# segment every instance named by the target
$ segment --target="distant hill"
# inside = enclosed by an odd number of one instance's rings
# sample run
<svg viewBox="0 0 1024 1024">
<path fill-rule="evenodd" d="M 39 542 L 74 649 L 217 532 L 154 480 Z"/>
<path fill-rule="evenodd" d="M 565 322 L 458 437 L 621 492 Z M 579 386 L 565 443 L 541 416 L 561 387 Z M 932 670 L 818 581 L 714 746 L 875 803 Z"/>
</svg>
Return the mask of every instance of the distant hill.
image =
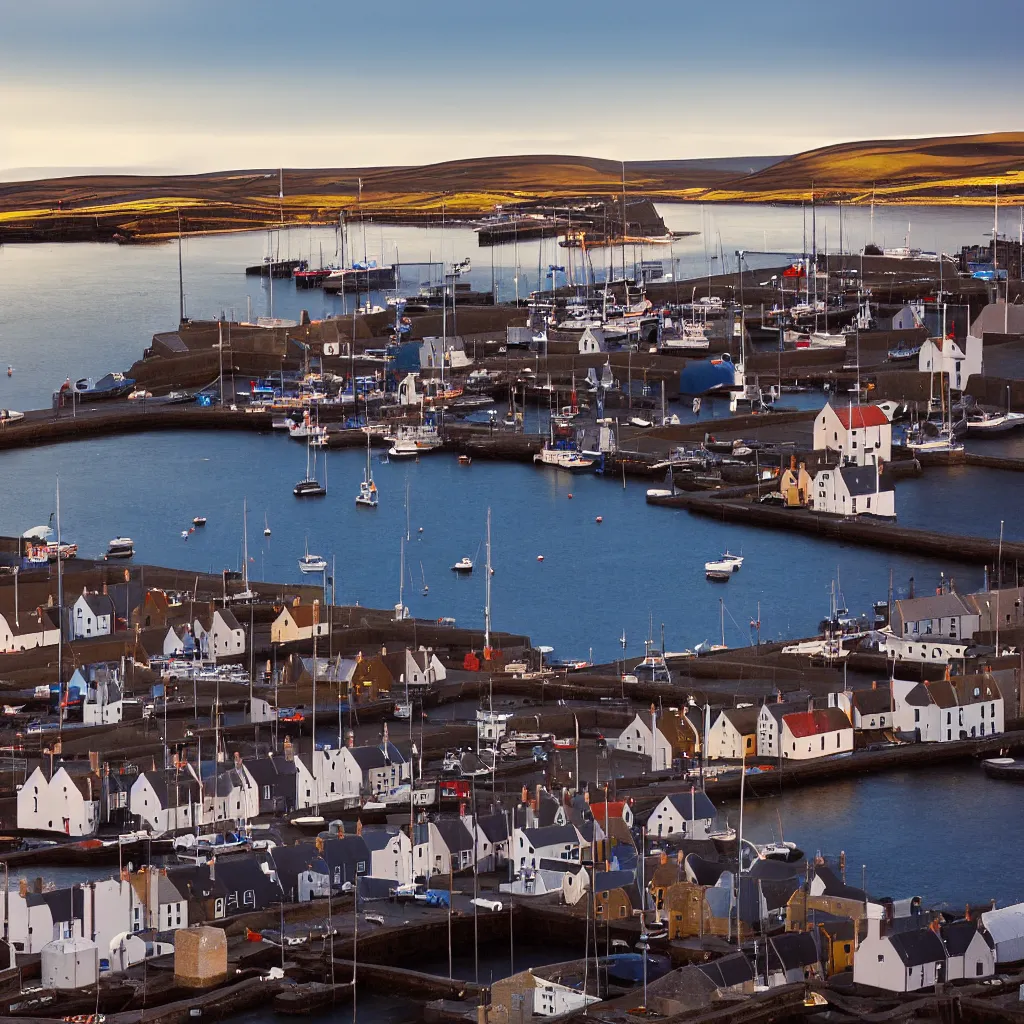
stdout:
<svg viewBox="0 0 1024 1024">
<path fill-rule="evenodd" d="M 496 156 L 426 165 L 284 170 L 282 200 L 277 167 L 191 175 L 91 174 L 39 180 L 0 183 L 0 240 L 153 239 L 176 233 L 179 214 L 187 232 L 240 230 L 279 223 L 333 222 L 340 212 L 413 223 L 439 217 L 443 206 L 452 217 L 480 217 L 502 207 L 606 198 L 617 201 L 624 184 L 628 195 L 668 201 L 739 202 L 801 202 L 813 191 L 823 199 L 862 202 L 946 204 L 991 202 L 997 184 L 1005 201 L 1024 201 L 1024 132 L 922 139 L 851 142 L 788 156 L 757 156 L 685 160 L 617 161 L 566 155 Z"/>
</svg>

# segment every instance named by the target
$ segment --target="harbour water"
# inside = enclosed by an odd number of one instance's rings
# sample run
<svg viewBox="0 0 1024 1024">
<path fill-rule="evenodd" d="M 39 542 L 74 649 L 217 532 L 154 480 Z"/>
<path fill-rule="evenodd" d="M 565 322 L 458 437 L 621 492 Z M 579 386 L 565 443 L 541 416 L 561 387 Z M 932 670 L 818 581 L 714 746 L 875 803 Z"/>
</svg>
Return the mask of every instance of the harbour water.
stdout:
<svg viewBox="0 0 1024 1024">
<path fill-rule="evenodd" d="M 644 504 L 644 485 L 476 460 L 469 468 L 442 454 L 411 464 L 374 464 L 382 504 L 374 511 L 353 504 L 364 457 L 359 451 L 328 453 L 328 498 L 300 503 L 290 494 L 306 463 L 302 447 L 282 436 L 196 432 L 119 437 L 0 454 L 0 534 L 19 533 L 48 519 L 60 475 L 63 535 L 96 556 L 119 533 L 134 537 L 138 561 L 181 567 L 183 589 L 194 571 L 241 567 L 243 498 L 249 506 L 249 572 L 253 577 L 295 582 L 304 545 L 332 560 L 337 601 L 387 607 L 399 600 L 400 539 L 407 535 L 403 597 L 413 614 L 431 619 L 453 615 L 459 625 L 483 625 L 483 572 L 461 579 L 449 567 L 465 554 L 482 564 L 486 511 L 493 509 L 493 623 L 555 647 L 556 656 L 610 660 L 620 655 L 619 637 L 625 631 L 628 655 L 642 654 L 642 639 L 664 622 L 667 647 L 676 650 L 719 639 L 722 619 L 729 645 L 749 644 L 758 618 L 761 638 L 807 636 L 828 611 L 831 587 L 838 576 L 845 605 L 860 612 L 887 592 L 891 570 L 898 592 L 912 575 L 923 593 L 952 571 L 962 590 L 981 586 L 982 569 L 850 547 L 806 537 L 722 524 Z M 845 851 L 854 876 L 866 863 L 869 889 L 903 895 L 910 887 L 932 901 L 1024 897 L 1020 868 L 1004 854 L 1024 838 L 1020 790 L 985 779 L 974 764 L 865 778 L 747 806 L 749 828 L 770 836 L 779 810 L 787 835 L 809 850 Z M 14 366 L 13 377 L 0 376 L 0 408 L 39 408 L 63 379 L 127 368 L 157 331 L 172 329 L 178 316 L 176 246 L 5 246 L 0 251 L 0 362 Z M 1017 476 L 963 467 L 899 483 L 898 516 L 905 525 L 996 536 L 1002 519 L 1008 539 L 1024 539 Z M 194 316 L 269 314 L 269 285 L 241 272 L 267 251 L 264 233 L 187 240 L 184 249 L 186 303 Z M 684 275 L 706 272 L 712 237 L 725 260 L 734 249 L 801 249 L 801 210 L 714 207 L 703 214 L 704 235 L 676 244 Z M 915 244 L 950 250 L 981 237 L 991 219 L 986 211 L 911 211 Z M 440 229 L 395 228 L 368 228 L 369 253 L 428 263 L 441 255 Z M 474 257 L 473 286 L 490 287 L 490 255 L 467 228 L 449 228 L 444 237 L 445 260 Z M 343 312 L 343 302 L 274 282 L 275 314 Z M 706 582 L 702 563 L 726 548 L 745 554 L 744 568 L 724 587 Z M 333 255 L 333 231 L 282 232 L 281 255 L 323 247 Z M 536 263 L 564 262 L 563 250 L 521 244 L 520 267 L 530 288 L 538 282 Z M 878 212 L 875 237 L 884 223 L 886 244 L 902 244 L 908 210 Z M 698 206 L 665 208 L 669 227 L 699 229 L 703 218 Z M 507 298 L 515 269 L 511 250 L 494 251 L 501 298 Z M 861 242 L 868 212 L 858 209 L 845 223 L 854 246 Z M 201 513 L 209 524 L 183 541 L 181 532 Z M 986 837 L 994 831 L 1008 839 L 997 857 Z M 412 289 L 431 274 L 426 266 L 410 269 Z M 405 1019 L 382 1000 L 379 1019 Z M 964 823 L 963 808 L 979 809 Z M 273 535 L 263 538 L 264 515 Z"/>
</svg>

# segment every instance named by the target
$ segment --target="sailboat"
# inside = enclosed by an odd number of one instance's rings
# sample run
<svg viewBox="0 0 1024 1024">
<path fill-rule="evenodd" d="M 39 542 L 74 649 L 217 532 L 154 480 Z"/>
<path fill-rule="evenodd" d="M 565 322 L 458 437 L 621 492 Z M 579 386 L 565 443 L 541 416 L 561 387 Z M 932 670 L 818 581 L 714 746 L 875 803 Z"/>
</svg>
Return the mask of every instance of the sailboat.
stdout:
<svg viewBox="0 0 1024 1024">
<path fill-rule="evenodd" d="M 243 590 L 230 596 L 231 602 L 251 602 L 257 597 L 256 593 L 252 591 L 249 584 L 248 569 L 249 560 L 247 542 L 247 501 L 243 498 L 243 551 L 242 555 L 243 563 Z"/>
<path fill-rule="evenodd" d="M 309 553 L 308 548 L 308 538 L 306 543 L 304 556 L 297 561 L 301 572 L 305 574 L 310 574 L 324 572 L 327 567 L 326 559 L 319 555 Z"/>
<path fill-rule="evenodd" d="M 307 458 L 306 475 L 304 479 L 297 483 L 293 489 L 293 494 L 297 497 L 317 497 L 326 495 L 326 454 L 324 463 L 325 467 L 325 481 L 322 486 L 316 477 L 316 457 L 311 443 L 311 439 L 307 437 Z"/>
<path fill-rule="evenodd" d="M 400 552 L 400 581 L 399 600 L 395 607 L 395 621 L 402 621 L 409 618 L 409 610 L 404 604 L 404 576 L 405 570 L 404 555 L 405 537 L 401 537 Z"/>
<path fill-rule="evenodd" d="M 425 597 L 429 592 L 429 587 L 426 583 L 425 579 L 425 575 L 422 560 L 420 563 L 421 572 L 422 592 Z"/>
<path fill-rule="evenodd" d="M 366 466 L 364 478 L 360 485 L 359 492 L 355 499 L 357 506 L 377 508 L 378 502 L 378 492 L 372 476 L 370 434 L 367 430 Z"/>
</svg>

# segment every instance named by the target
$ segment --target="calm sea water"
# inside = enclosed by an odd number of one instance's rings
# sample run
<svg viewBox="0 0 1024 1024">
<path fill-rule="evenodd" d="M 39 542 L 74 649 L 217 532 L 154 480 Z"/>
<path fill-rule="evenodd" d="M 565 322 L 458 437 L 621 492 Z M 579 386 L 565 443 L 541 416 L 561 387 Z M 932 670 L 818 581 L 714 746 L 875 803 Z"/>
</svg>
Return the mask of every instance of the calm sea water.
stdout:
<svg viewBox="0 0 1024 1024">
<path fill-rule="evenodd" d="M 630 655 L 642 653 L 642 639 L 664 623 L 667 647 L 679 649 L 724 636 L 731 646 L 751 642 L 751 620 L 760 619 L 762 638 L 807 636 L 826 613 L 835 580 L 849 609 L 860 612 L 887 593 L 891 571 L 898 592 L 913 575 L 920 590 L 952 571 L 963 589 L 981 585 L 981 570 L 716 522 L 645 505 L 643 485 L 480 461 L 467 468 L 440 454 L 413 464 L 374 465 L 382 503 L 376 511 L 356 509 L 353 501 L 364 463 L 360 451 L 328 453 L 328 498 L 298 503 L 290 489 L 304 472 L 304 449 L 282 436 L 194 432 L 134 436 L 0 454 L 0 534 L 19 533 L 48 519 L 59 474 L 64 535 L 95 555 L 118 533 L 134 537 L 139 561 L 180 567 L 184 586 L 190 572 L 241 566 L 243 498 L 249 504 L 249 570 L 255 579 L 300 580 L 296 561 L 306 547 L 333 560 L 338 601 L 390 607 L 399 599 L 401 540 L 408 526 L 403 595 L 413 614 L 483 627 L 483 572 L 459 579 L 449 567 L 464 554 L 482 562 L 487 508 L 492 510 L 494 624 L 556 647 L 556 656 L 614 659 L 624 631 Z M 1019 845 L 1024 825 L 1019 790 L 990 782 L 970 767 L 883 776 L 788 795 L 777 802 L 787 835 L 808 849 L 846 850 L 851 865 L 866 864 L 871 889 L 948 898 L 1023 898 L 1021 872 L 1005 854 Z M 0 363 L 14 366 L 13 377 L 0 376 L 0 408 L 36 408 L 45 405 L 62 379 L 127 368 L 157 331 L 174 327 L 177 314 L 176 246 L 80 246 L 6 246 L 0 249 Z M 1007 538 L 1021 539 L 1017 477 L 959 468 L 899 484 L 899 520 L 909 525 L 995 536 L 1003 519 Z M 265 233 L 186 240 L 184 256 L 186 302 L 192 316 L 270 313 L 269 286 L 241 272 L 268 251 Z M 705 232 L 673 247 L 684 274 L 704 273 L 712 247 L 726 258 L 737 249 L 800 250 L 803 228 L 800 210 L 666 207 L 670 227 Z M 473 284 L 489 288 L 491 254 L 466 230 L 424 229 L 367 227 L 368 255 L 424 264 L 402 270 L 406 288 L 432 278 L 432 260 L 474 258 Z M 990 220 L 985 211 L 899 211 L 876 213 L 874 238 L 901 245 L 911 217 L 912 244 L 949 249 L 980 239 Z M 275 314 L 343 312 L 343 302 L 274 282 Z M 550 243 L 520 246 L 520 287 L 535 287 L 548 263 L 567 261 Z M 280 255 L 334 253 L 333 231 L 282 232 Z M 724 587 L 705 582 L 702 562 L 728 547 L 745 555 L 744 568 Z M 501 296 L 514 292 L 515 255 L 508 246 L 493 252 Z M 867 210 L 850 212 L 843 231 L 856 248 L 870 232 Z M 776 803 L 749 809 L 750 828 L 774 829 Z M 185 542 L 179 534 L 198 513 L 210 522 Z M 976 808 L 968 823 L 951 808 Z M 827 233 L 838 242 L 838 221 Z M 263 538 L 264 517 L 273 535 Z"/>
</svg>

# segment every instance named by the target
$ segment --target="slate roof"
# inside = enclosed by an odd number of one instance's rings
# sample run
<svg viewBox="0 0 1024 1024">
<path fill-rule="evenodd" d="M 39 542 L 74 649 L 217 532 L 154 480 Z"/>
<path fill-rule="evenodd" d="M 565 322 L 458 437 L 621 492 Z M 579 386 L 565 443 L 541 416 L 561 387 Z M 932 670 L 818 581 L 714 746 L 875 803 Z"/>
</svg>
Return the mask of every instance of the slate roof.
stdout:
<svg viewBox="0 0 1024 1024">
<path fill-rule="evenodd" d="M 866 902 L 867 898 L 864 890 L 845 884 L 830 868 L 822 864 L 816 866 L 814 871 L 816 878 L 820 880 L 824 886 L 823 894 L 833 897 L 853 900 L 859 902 Z"/>
<path fill-rule="evenodd" d="M 397 834 L 398 830 L 387 829 L 383 828 L 364 828 L 360 837 L 370 852 L 386 849 Z"/>
<path fill-rule="evenodd" d="M 230 630 L 234 631 L 243 629 L 240 624 L 232 612 L 228 608 L 217 609 L 216 615 L 219 615 L 224 625 Z"/>
<path fill-rule="evenodd" d="M 749 735 L 757 732 L 758 708 L 751 707 L 749 708 L 724 708 L 721 713 L 741 735 Z"/>
<path fill-rule="evenodd" d="M 698 885 L 712 886 L 717 883 L 727 865 L 721 862 L 710 861 L 694 853 L 690 853 L 684 861 L 688 873 Z"/>
<path fill-rule="evenodd" d="M 365 866 L 364 870 L 369 870 L 370 854 L 369 848 L 361 836 L 348 835 L 323 840 L 323 856 L 329 867 L 333 879 L 336 868 L 340 869 L 340 882 L 352 881 L 356 878 L 358 864 L 362 862 Z"/>
<path fill-rule="evenodd" d="M 293 901 L 298 898 L 298 877 L 302 872 L 311 871 L 316 874 L 330 876 L 330 869 L 326 861 L 313 843 L 302 843 L 292 846 L 276 846 L 268 852 L 278 877 L 281 888 L 286 899 Z"/>
<path fill-rule="evenodd" d="M 865 466 L 845 465 L 838 470 L 851 497 L 866 496 L 894 489 L 889 476 L 878 473 L 875 464 Z"/>
<path fill-rule="evenodd" d="M 895 606 L 902 622 L 914 622 L 933 619 L 956 617 L 973 614 L 970 608 L 959 594 L 952 592 L 947 593 L 897 600 Z"/>
<path fill-rule="evenodd" d="M 441 836 L 448 850 L 452 854 L 463 851 L 472 850 L 474 845 L 472 835 L 461 818 L 445 818 L 435 820 L 434 824 Z"/>
<path fill-rule="evenodd" d="M 346 748 L 361 770 L 364 772 L 385 767 L 391 764 L 401 765 L 405 763 L 405 759 L 396 746 L 388 742 L 386 754 L 383 745 Z"/>
<path fill-rule="evenodd" d="M 768 971 L 788 971 L 814 965 L 820 961 L 813 935 L 808 932 L 788 932 L 768 938 Z"/>
<path fill-rule="evenodd" d="M 906 967 L 911 967 L 944 961 L 946 954 L 941 938 L 933 930 L 920 928 L 889 936 L 889 941 Z"/>
<path fill-rule="evenodd" d="M 808 710 L 806 701 L 788 701 L 783 701 L 767 702 L 758 709 L 759 715 L 762 708 L 766 710 L 779 724 L 781 720 L 786 715 Z"/>
<path fill-rule="evenodd" d="M 945 925 L 941 931 L 941 937 L 949 956 L 963 956 L 967 951 L 975 935 L 979 930 L 977 921 L 962 920 Z M 983 932 L 984 940 L 991 946 L 991 939 Z"/>
<path fill-rule="evenodd" d="M 273 785 L 286 777 L 293 785 L 296 772 L 295 762 L 281 755 L 276 754 L 268 757 L 252 757 L 243 759 L 243 763 L 258 786 Z"/>
<path fill-rule="evenodd" d="M 477 824 L 481 832 L 492 845 L 503 842 L 508 839 L 508 821 L 503 813 L 480 816 L 477 820 Z"/>
<path fill-rule="evenodd" d="M 114 616 L 114 607 L 112 598 L 107 594 L 91 592 L 83 592 L 81 598 L 85 603 L 94 616 Z"/>
<path fill-rule="evenodd" d="M 535 828 L 524 829 L 523 833 L 529 844 L 535 849 L 543 847 L 569 845 L 575 846 L 579 845 L 579 836 L 574 826 L 568 825 L 551 825 Z"/>
<path fill-rule="evenodd" d="M 708 963 L 696 965 L 698 970 L 713 981 L 720 988 L 726 988 L 754 981 L 753 969 L 745 954 L 737 952 Z"/>
<path fill-rule="evenodd" d="M 178 802 L 174 806 L 183 806 L 199 802 L 201 794 L 200 785 L 189 771 L 157 771 L 147 771 L 142 773 L 150 785 L 163 808 L 172 806 L 171 802 L 176 798 Z"/>
<path fill-rule="evenodd" d="M 879 687 L 854 691 L 852 699 L 853 706 L 863 715 L 876 715 L 890 712 L 892 708 L 892 698 L 888 687 Z"/>
<path fill-rule="evenodd" d="M 28 893 L 26 899 L 26 906 L 37 906 L 46 905 L 50 911 L 51 917 L 54 922 L 67 922 L 77 919 L 84 920 L 84 890 L 78 886 L 73 886 L 49 891 L 42 893 Z"/>
<path fill-rule="evenodd" d="M 636 880 L 633 872 L 624 870 L 616 871 L 600 871 L 595 874 L 594 881 L 594 892 L 601 893 L 620 888 L 625 888 L 635 885 Z"/>
<path fill-rule="evenodd" d="M 839 708 L 833 707 L 789 714 L 785 716 L 785 723 L 794 737 L 801 738 L 820 735 L 831 732 L 852 728 L 851 722 L 844 712 Z"/>
<path fill-rule="evenodd" d="M 679 815 L 686 821 L 708 819 L 716 817 L 717 811 L 713 804 L 702 789 L 692 792 L 670 794 L 666 798 Z"/>
</svg>

